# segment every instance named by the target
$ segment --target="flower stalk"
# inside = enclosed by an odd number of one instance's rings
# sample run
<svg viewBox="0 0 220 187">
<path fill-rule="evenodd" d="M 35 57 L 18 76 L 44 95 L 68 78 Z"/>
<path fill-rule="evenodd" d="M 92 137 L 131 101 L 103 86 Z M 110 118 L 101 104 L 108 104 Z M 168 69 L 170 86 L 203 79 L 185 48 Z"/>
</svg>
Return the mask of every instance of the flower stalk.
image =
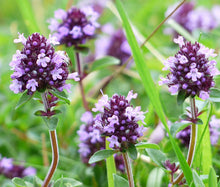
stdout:
<svg viewBox="0 0 220 187">
<path fill-rule="evenodd" d="M 57 139 L 56 130 L 49 130 L 51 144 L 52 150 L 52 162 L 49 170 L 44 180 L 42 187 L 48 187 L 48 186 L 55 171 L 57 167 L 59 159 L 58 140 L 57 142 Z M 46 91 L 42 94 L 42 98 L 45 110 L 47 113 L 50 109 L 50 107 L 49 102 L 47 98 L 47 93 Z"/>
<path fill-rule="evenodd" d="M 127 152 L 123 153 L 122 152 L 123 157 L 126 170 L 127 175 L 128 177 L 129 187 L 134 187 L 134 183 L 132 170 L 131 165 L 130 159 Z"/>
<path fill-rule="evenodd" d="M 82 80 L 82 71 L 81 66 L 79 53 L 77 52 L 74 54 L 76 55 L 77 67 L 78 73 L 80 78 L 79 82 L 80 90 L 82 96 L 82 100 L 84 108 L 88 111 L 89 111 L 88 103 L 87 103 L 84 90 Z"/>
<path fill-rule="evenodd" d="M 192 123 L 191 128 L 191 132 L 189 148 L 187 158 L 187 162 L 189 166 L 191 166 L 194 158 L 194 156 L 196 145 L 197 129 L 196 124 Z M 197 117 L 197 111 L 195 103 L 195 97 L 190 97 L 190 103 L 192 119 L 194 121 L 196 121 Z M 173 186 L 174 184 L 178 184 L 182 179 L 184 176 L 183 172 L 181 173 L 177 176 L 177 178 L 172 182 Z"/>
<path fill-rule="evenodd" d="M 57 167 L 59 159 L 58 140 L 57 142 L 57 139 L 56 130 L 53 130 L 48 132 L 50 133 L 50 138 L 52 150 L 52 162 L 49 170 L 46 177 L 45 177 L 42 187 L 48 187 L 48 186 L 55 171 Z"/>
</svg>

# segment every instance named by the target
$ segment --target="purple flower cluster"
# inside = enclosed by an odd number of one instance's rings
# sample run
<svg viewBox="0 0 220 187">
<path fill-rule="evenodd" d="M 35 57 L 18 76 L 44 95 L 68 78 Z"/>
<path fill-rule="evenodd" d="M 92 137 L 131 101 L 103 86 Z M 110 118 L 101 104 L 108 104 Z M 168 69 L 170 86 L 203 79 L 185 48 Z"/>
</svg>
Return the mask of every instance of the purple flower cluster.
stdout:
<svg viewBox="0 0 220 187">
<path fill-rule="evenodd" d="M 46 89 L 52 89 L 54 88 L 61 91 L 65 88 L 70 88 L 65 82 L 68 77 L 68 58 L 63 51 L 57 51 L 56 53 L 52 44 L 58 44 L 55 38 L 51 37 L 48 39 L 38 33 L 34 33 L 26 39 L 23 34 L 19 34 L 19 38 L 14 40 L 15 43 L 22 43 L 24 47 L 21 51 L 17 50 L 12 59 L 10 63 L 11 68 L 15 72 L 11 75 L 12 83 L 9 88 L 15 93 L 23 92 L 27 90 L 29 95 L 30 95 L 37 91 L 42 91 Z M 73 73 L 69 76 L 77 81 L 77 74 Z"/>
<path fill-rule="evenodd" d="M 64 44 L 69 47 L 71 46 L 75 46 L 79 44 L 84 44 L 86 41 L 86 39 L 94 38 L 96 29 L 99 25 L 97 22 L 98 17 L 99 17 L 98 13 L 94 11 L 91 7 L 82 8 L 81 10 L 77 8 L 73 7 L 66 12 L 65 10 L 60 9 L 56 11 L 55 10 L 54 17 L 56 18 L 52 18 L 49 20 L 49 24 L 50 22 L 49 28 L 53 34 L 53 36 L 57 38 L 60 43 L 60 44 Z"/>
<path fill-rule="evenodd" d="M 97 116 L 95 122 L 95 126 L 99 128 L 103 131 L 103 135 L 108 136 L 107 140 L 110 142 L 110 147 L 114 149 L 119 149 L 122 151 L 127 148 L 129 144 L 135 144 L 139 137 L 143 136 L 143 132 L 147 129 L 143 125 L 139 126 L 137 122 L 141 120 L 144 124 L 145 112 L 141 112 L 141 107 L 133 107 L 130 103 L 131 100 L 137 98 L 137 93 L 133 94 L 133 91 L 130 91 L 127 97 L 122 96 L 115 93 L 110 100 L 107 95 L 103 95 L 101 99 L 95 104 L 95 108 L 91 109 L 95 112 L 100 112 L 101 114 Z"/>
<path fill-rule="evenodd" d="M 216 145 L 218 141 L 220 134 L 220 119 L 217 119 L 216 116 L 212 116 L 210 121 L 209 123 L 210 139 L 212 145 Z M 188 147 L 190 142 L 189 143 L 190 139 L 191 129 L 189 125 L 188 127 L 187 127 L 181 131 L 176 134 L 176 138 L 180 139 L 182 144 L 186 146 L 187 147 Z M 183 120 L 183 123 L 187 123 L 189 122 L 184 122 Z"/>
<path fill-rule="evenodd" d="M 97 58 L 107 55 L 115 57 L 119 59 L 120 61 L 120 65 L 124 64 L 128 59 L 131 55 L 131 50 L 124 33 L 122 29 L 120 29 L 116 31 L 112 27 L 111 25 L 107 25 L 103 26 L 102 30 L 105 34 L 105 36 L 100 37 L 96 42 L 96 54 Z"/>
<path fill-rule="evenodd" d="M 88 163 L 90 157 L 97 151 L 105 148 L 105 138 L 103 137 L 101 137 L 102 132 L 98 128 L 94 127 L 94 120 L 91 112 L 87 111 L 83 115 L 82 114 L 81 121 L 85 123 L 81 125 L 79 130 L 77 132 L 79 136 L 79 140 L 82 142 L 79 145 L 79 152 L 84 163 Z"/>
<path fill-rule="evenodd" d="M 173 19 L 184 28 L 188 31 L 191 32 L 198 29 L 204 32 L 207 32 L 219 26 L 220 26 L 220 22 L 219 21 L 220 15 L 219 10 L 220 12 L 220 6 L 217 5 L 213 6 L 212 10 L 209 10 L 204 7 L 200 6 L 202 7 L 195 8 L 195 3 L 193 2 L 186 2 L 173 14 L 171 18 Z M 177 5 L 177 4 L 170 6 L 165 14 L 167 16 L 172 12 Z M 177 34 L 172 29 L 168 28 L 165 31 L 165 33 L 172 33 L 176 36 Z"/>
<path fill-rule="evenodd" d="M 96 151 L 100 150 L 105 149 L 105 138 L 101 136 L 103 134 L 102 133 L 99 128 L 95 127 L 94 125 L 96 118 L 96 116 L 94 119 L 91 112 L 87 111 L 82 115 L 81 120 L 84 124 L 81 125 L 79 130 L 77 131 L 81 143 L 79 145 L 79 151 L 82 161 L 87 164 L 90 158 Z M 117 154 L 114 155 L 115 159 L 116 167 L 119 171 L 124 172 L 125 168 L 122 156 Z"/>
<path fill-rule="evenodd" d="M 26 167 L 19 165 L 14 165 L 13 163 L 13 159 L 11 158 L 7 158 L 5 157 L 1 158 L 0 156 L 0 175 L 4 175 L 6 177 L 11 179 L 15 177 L 21 177 L 19 178 L 24 177 L 30 175 L 36 175 L 36 169 L 31 167 L 24 168 Z"/>
<path fill-rule="evenodd" d="M 179 45 L 180 49 L 175 55 L 168 58 L 164 63 L 165 67 L 164 66 L 163 70 L 170 70 L 170 72 L 166 78 L 161 78 L 160 85 L 167 84 L 172 95 L 182 91 L 186 93 L 186 97 L 190 96 L 194 97 L 196 95 L 203 99 L 209 98 L 209 94 L 210 88 L 215 85 L 213 78 L 213 76 L 220 74 L 216 66 L 216 60 L 209 60 L 209 57 L 213 57 L 218 56 L 214 52 L 214 50 L 208 48 L 197 42 L 193 44 L 190 42 L 184 42 L 184 37 L 180 36 L 173 41 Z"/>
</svg>

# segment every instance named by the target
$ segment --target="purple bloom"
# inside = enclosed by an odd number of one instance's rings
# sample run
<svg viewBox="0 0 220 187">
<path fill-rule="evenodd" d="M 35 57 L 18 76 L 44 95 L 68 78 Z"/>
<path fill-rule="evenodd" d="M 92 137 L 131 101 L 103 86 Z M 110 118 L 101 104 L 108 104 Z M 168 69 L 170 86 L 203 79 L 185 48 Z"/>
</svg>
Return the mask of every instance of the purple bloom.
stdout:
<svg viewBox="0 0 220 187">
<path fill-rule="evenodd" d="M 217 119 L 216 116 L 212 116 L 210 121 L 209 123 L 210 139 L 212 145 L 216 145 L 218 141 L 220 134 L 220 119 Z M 186 128 L 176 134 L 176 138 L 180 139 L 182 144 L 186 146 L 187 148 L 189 145 L 191 130 L 190 126 L 187 126 Z M 187 124 L 189 122 L 183 121 L 182 122 Z"/>
<path fill-rule="evenodd" d="M 169 57 L 167 61 L 165 61 L 165 66 L 164 70 L 170 69 L 170 72 L 166 78 L 162 78 L 159 84 L 167 84 L 172 95 L 176 94 L 180 91 L 184 91 L 187 97 L 190 96 L 194 97 L 196 95 L 203 99 L 208 99 L 209 95 L 210 88 L 215 85 L 213 78 L 213 76 L 220 74 L 216 66 L 216 61 L 212 60 L 209 61 L 208 57 L 215 57 L 216 55 L 213 49 L 210 49 L 196 42 L 193 44 L 190 42 L 184 42 L 183 36 L 180 36 L 176 39 L 173 40 L 179 45 L 180 49 L 174 57 Z"/>
<path fill-rule="evenodd" d="M 130 103 L 131 99 L 136 98 L 138 94 L 133 94 L 133 91 L 130 91 L 127 97 L 115 94 L 109 100 L 107 95 L 104 95 L 98 102 L 95 106 L 97 107 L 92 110 L 101 112 L 101 116 L 97 120 L 96 118 L 95 126 L 103 131 L 103 135 L 108 136 L 107 140 L 110 142 L 110 147 L 114 149 L 122 149 L 120 150 L 126 149 L 129 143 L 135 144 L 137 142 L 137 138 L 141 137 L 146 128 L 137 124 L 138 121 L 143 121 L 145 117 L 144 114 L 147 112 L 142 112 L 140 107 L 133 107 Z"/>
<path fill-rule="evenodd" d="M 25 167 L 21 165 L 17 165 L 13 164 L 13 160 L 14 159 L 10 158 L 2 157 L 4 158 L 0 158 L 0 175 L 4 175 L 6 177 L 11 179 L 15 177 L 21 177 L 19 178 L 24 177 L 30 175 L 36 175 L 36 169 L 31 167 L 25 168 Z"/>
<path fill-rule="evenodd" d="M 98 58 L 107 55 L 112 56 L 118 58 L 120 61 L 120 65 L 124 64 L 128 59 L 131 55 L 131 50 L 129 45 L 127 41 L 124 33 L 122 29 L 115 31 L 108 25 L 107 25 L 103 27 L 103 32 L 105 32 L 105 36 L 99 38 L 96 42 L 96 55 Z"/>
<path fill-rule="evenodd" d="M 53 34 L 53 36 L 57 38 L 60 44 L 64 44 L 69 47 L 74 45 L 75 47 L 79 44 L 84 44 L 88 38 L 89 39 L 90 39 L 94 37 L 96 28 L 99 27 L 97 20 L 99 16 L 97 12 L 95 12 L 92 8 L 88 7 L 81 9 L 81 10 L 74 7 L 71 7 L 66 13 L 64 10 L 60 9 L 56 11 L 55 10 L 54 16 L 55 18 L 50 19 L 49 22 L 50 23 L 49 28 Z"/>
<path fill-rule="evenodd" d="M 103 133 L 100 128 L 99 128 L 94 125 L 96 119 L 99 119 L 99 115 L 97 115 L 94 119 L 91 112 L 88 111 L 84 113 L 81 118 L 81 121 L 85 123 L 81 125 L 79 131 L 78 129 L 77 133 L 79 136 L 80 143 L 79 146 L 79 151 L 82 161 L 87 164 L 90 158 L 96 151 L 100 150 L 105 149 L 105 139 L 106 138 L 102 137 L 102 133 Z M 124 166 L 123 159 L 121 155 L 115 155 L 115 159 L 117 168 L 118 170 L 124 172 Z"/>
<path fill-rule="evenodd" d="M 182 5 L 171 17 L 173 19 L 180 25 L 190 33 L 198 29 L 204 32 L 207 32 L 217 27 L 220 23 L 219 19 L 220 17 L 219 10 L 220 10 L 219 6 L 214 6 L 212 10 L 209 10 L 205 8 L 200 6 L 201 7 L 195 8 L 194 2 L 187 2 Z M 177 5 L 177 4 L 170 6 L 165 14 L 167 16 L 172 12 Z M 174 38 L 178 35 L 174 30 L 170 28 L 166 28 L 165 32 L 169 34 L 171 33 L 174 34 Z"/>
<path fill-rule="evenodd" d="M 57 44 L 56 39 L 50 36 L 48 40 L 43 36 L 38 33 L 34 33 L 26 39 L 23 35 L 19 34 L 19 39 L 16 39 L 15 42 L 21 42 L 24 46 L 21 51 L 17 50 L 12 59 L 10 63 L 11 69 L 15 71 L 11 76 L 12 80 L 12 84 L 10 85 L 10 89 L 15 93 L 25 92 L 23 91 L 28 90 L 28 94 L 32 94 L 37 91 L 40 91 L 46 89 L 54 89 L 61 90 L 65 87 L 66 83 L 65 82 L 68 77 L 68 69 L 67 65 L 69 60 L 65 53 L 61 51 L 55 52 L 53 46 L 50 44 Z"/>
</svg>

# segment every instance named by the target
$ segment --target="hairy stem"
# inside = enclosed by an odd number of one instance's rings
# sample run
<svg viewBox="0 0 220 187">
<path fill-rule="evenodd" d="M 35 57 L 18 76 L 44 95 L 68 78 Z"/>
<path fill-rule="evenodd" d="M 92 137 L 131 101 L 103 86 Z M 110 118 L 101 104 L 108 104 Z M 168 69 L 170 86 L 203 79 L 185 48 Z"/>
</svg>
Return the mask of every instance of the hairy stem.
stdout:
<svg viewBox="0 0 220 187">
<path fill-rule="evenodd" d="M 187 162 L 189 166 L 191 166 L 194 158 L 195 149 L 196 147 L 196 143 L 197 129 L 196 124 L 192 124 L 191 127 L 191 131 L 190 142 L 187 158 Z M 192 118 L 194 120 L 196 120 L 197 117 L 196 116 L 197 110 L 196 112 L 195 98 L 190 97 L 190 103 Z M 181 181 L 184 176 L 183 171 L 182 173 L 178 175 L 176 179 L 174 180 L 173 184 L 177 184 Z"/>
<path fill-rule="evenodd" d="M 48 186 L 53 175 L 57 167 L 59 159 L 58 143 L 57 141 L 56 130 L 51 130 L 53 131 L 49 131 L 50 135 L 50 138 L 52 150 L 52 162 L 49 170 L 46 177 L 45 177 L 42 187 L 48 187 Z"/>
<path fill-rule="evenodd" d="M 122 152 L 123 157 L 126 170 L 128 178 L 129 186 L 130 187 L 134 187 L 134 183 L 132 170 L 131 165 L 130 159 L 127 152 L 123 153 Z"/>
<path fill-rule="evenodd" d="M 87 103 L 84 91 L 82 80 L 82 74 L 80 60 L 79 54 L 78 52 L 74 53 L 76 54 L 77 67 L 79 76 L 80 78 L 79 84 L 80 88 L 80 93 L 81 91 L 83 105 L 86 110 L 89 111 L 88 103 Z"/>
</svg>

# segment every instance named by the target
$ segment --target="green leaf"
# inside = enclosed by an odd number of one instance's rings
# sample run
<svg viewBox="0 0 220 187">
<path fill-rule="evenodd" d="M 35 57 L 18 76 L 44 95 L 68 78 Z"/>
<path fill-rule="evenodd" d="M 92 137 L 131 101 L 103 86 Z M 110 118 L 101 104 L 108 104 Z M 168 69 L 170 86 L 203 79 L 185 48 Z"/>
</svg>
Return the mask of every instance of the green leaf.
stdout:
<svg viewBox="0 0 220 187">
<path fill-rule="evenodd" d="M 196 122 L 197 125 L 203 125 L 203 123 L 202 119 L 198 118 Z"/>
<path fill-rule="evenodd" d="M 57 126 L 58 122 L 58 118 L 56 117 L 49 117 L 51 118 L 45 117 L 44 116 L 42 117 L 50 131 L 55 130 Z"/>
<path fill-rule="evenodd" d="M 163 167 L 164 162 L 167 160 L 168 160 L 168 159 L 164 153 L 159 150 L 151 149 L 145 149 L 148 154 L 153 161 L 159 166 Z"/>
<path fill-rule="evenodd" d="M 193 179 L 191 170 L 178 146 L 177 146 L 175 141 L 170 133 L 166 120 L 161 103 L 159 98 L 159 94 L 157 88 L 154 83 L 149 70 L 146 63 L 145 62 L 144 56 L 141 51 L 133 32 L 130 24 L 128 20 L 127 16 L 121 3 L 120 0 L 116 0 L 116 7 L 119 14 L 123 23 L 123 26 L 126 32 L 127 39 L 132 51 L 137 70 L 140 76 L 145 89 L 148 96 L 150 100 L 153 105 L 155 110 L 164 126 L 168 134 L 174 150 L 177 156 L 184 173 L 184 175 L 188 184 L 192 184 L 191 183 Z"/>
<path fill-rule="evenodd" d="M 89 160 L 89 164 L 91 164 L 105 159 L 109 157 L 115 153 L 115 150 L 108 150 L 104 149 L 106 150 L 101 150 L 94 153 Z"/>
<path fill-rule="evenodd" d="M 120 176 L 116 174 L 113 174 L 114 182 L 114 186 L 117 187 L 129 187 L 129 184 L 127 180 Z"/>
<path fill-rule="evenodd" d="M 178 105 L 182 105 L 186 98 L 187 98 L 187 94 L 186 91 L 181 90 L 181 91 L 178 92 L 177 99 L 177 103 Z"/>
<path fill-rule="evenodd" d="M 36 176 L 26 176 L 23 178 L 26 184 L 27 182 L 31 184 L 33 184 L 34 187 L 41 187 L 43 183 L 43 181 Z"/>
<path fill-rule="evenodd" d="M 15 186 L 18 187 L 27 187 L 27 185 L 26 185 L 24 180 L 20 178 L 16 177 L 12 179 L 13 184 L 17 185 Z"/>
<path fill-rule="evenodd" d="M 160 168 L 153 168 L 148 177 L 147 183 L 147 187 L 161 187 L 162 183 L 162 179 L 165 174 L 165 172 Z"/>
<path fill-rule="evenodd" d="M 114 187 L 114 180 L 113 175 L 116 174 L 116 169 L 114 155 L 112 155 L 106 159 L 107 176 L 108 182 L 108 187 Z M 106 140 L 105 143 L 106 141 L 105 145 L 106 143 L 105 147 L 106 145 L 106 150 L 112 150 L 109 146 L 110 142 Z"/>
<path fill-rule="evenodd" d="M 219 179 L 218 186 L 219 187 L 220 187 L 220 181 Z"/>
<path fill-rule="evenodd" d="M 70 178 L 63 178 L 63 177 L 55 181 L 54 185 L 52 186 L 55 187 L 70 187 L 81 186 L 82 184 L 82 183 L 74 179 Z"/>
<path fill-rule="evenodd" d="M 33 96 L 34 95 L 29 95 L 28 96 L 27 91 L 25 91 L 20 98 L 15 108 L 16 110 L 21 107 L 29 101 Z"/>
<path fill-rule="evenodd" d="M 155 149 L 159 150 L 160 148 L 157 144 L 142 142 L 135 144 L 136 148 L 141 149 L 147 149 L 145 148 Z"/>
<path fill-rule="evenodd" d="M 127 151 L 130 158 L 134 160 L 137 159 L 137 150 L 134 144 L 130 143 L 132 144 L 129 144 L 128 149 L 125 151 Z"/>
<path fill-rule="evenodd" d="M 61 92 L 57 90 L 50 90 L 51 93 L 63 101 L 68 104 L 70 104 L 70 99 L 69 101 L 68 97 L 64 91 Z"/>
<path fill-rule="evenodd" d="M 90 70 L 93 71 L 99 70 L 112 65 L 118 65 L 120 62 L 120 60 L 114 57 L 110 56 L 105 56 L 105 57 L 98 59 L 92 63 Z"/>
<path fill-rule="evenodd" d="M 42 113 L 45 111 L 39 110 L 35 112 L 34 115 L 38 116 L 42 116 Z"/>
<path fill-rule="evenodd" d="M 173 123 L 170 128 L 170 132 L 173 137 L 175 137 L 176 133 L 177 133 L 182 130 L 189 126 L 191 124 L 189 123 L 181 123 L 177 122 L 179 123 Z"/>
<path fill-rule="evenodd" d="M 210 91 L 210 97 L 207 99 L 213 102 L 220 102 L 220 89 L 215 88 L 211 88 Z"/>
<path fill-rule="evenodd" d="M 193 170 L 192 174 L 193 172 L 193 175 L 194 183 L 196 187 L 205 187 L 204 183 L 203 182 L 195 170 Z"/>
<path fill-rule="evenodd" d="M 210 170 L 208 179 L 209 181 L 209 186 L 212 187 L 217 187 L 217 178 L 216 173 L 213 167 L 211 167 Z"/>
</svg>

